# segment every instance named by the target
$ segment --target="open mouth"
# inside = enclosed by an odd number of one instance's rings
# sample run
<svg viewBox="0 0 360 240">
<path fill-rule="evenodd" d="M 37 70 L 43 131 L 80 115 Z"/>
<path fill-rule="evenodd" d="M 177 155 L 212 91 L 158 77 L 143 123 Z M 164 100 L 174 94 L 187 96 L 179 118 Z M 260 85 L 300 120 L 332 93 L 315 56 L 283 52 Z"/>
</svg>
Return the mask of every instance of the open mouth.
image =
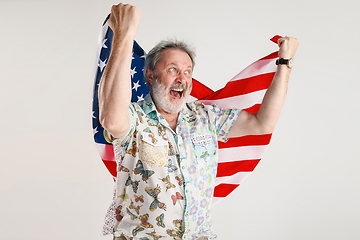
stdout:
<svg viewBox="0 0 360 240">
<path fill-rule="evenodd" d="M 184 89 L 180 88 L 175 88 L 170 90 L 170 95 L 172 96 L 176 99 L 180 99 L 183 95 Z"/>
</svg>

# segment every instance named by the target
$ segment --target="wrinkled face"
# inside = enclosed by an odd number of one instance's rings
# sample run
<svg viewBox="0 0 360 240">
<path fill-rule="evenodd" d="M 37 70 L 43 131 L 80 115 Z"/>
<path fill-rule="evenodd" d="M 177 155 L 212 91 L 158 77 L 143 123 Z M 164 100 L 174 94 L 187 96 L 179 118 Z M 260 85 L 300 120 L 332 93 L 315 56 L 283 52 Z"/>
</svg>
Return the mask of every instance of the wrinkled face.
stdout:
<svg viewBox="0 0 360 240">
<path fill-rule="evenodd" d="M 181 111 L 185 104 L 185 99 L 190 93 L 192 85 L 192 61 L 187 53 L 178 49 L 167 49 L 162 52 L 162 57 L 155 68 L 156 76 L 151 80 L 152 90 L 152 97 L 157 107 L 168 113 L 177 113 Z"/>
</svg>

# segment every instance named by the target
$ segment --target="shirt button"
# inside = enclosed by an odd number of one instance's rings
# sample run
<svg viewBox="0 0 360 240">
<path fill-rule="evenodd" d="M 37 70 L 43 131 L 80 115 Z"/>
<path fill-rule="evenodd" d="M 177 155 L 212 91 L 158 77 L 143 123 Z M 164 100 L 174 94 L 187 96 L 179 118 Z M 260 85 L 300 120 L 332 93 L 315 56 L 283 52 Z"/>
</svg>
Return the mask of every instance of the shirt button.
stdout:
<svg viewBox="0 0 360 240">
<path fill-rule="evenodd" d="M 190 192 L 188 191 L 190 190 L 186 190 L 186 193 Z"/>
<path fill-rule="evenodd" d="M 185 169 L 185 166 L 182 166 L 182 169 Z"/>
</svg>

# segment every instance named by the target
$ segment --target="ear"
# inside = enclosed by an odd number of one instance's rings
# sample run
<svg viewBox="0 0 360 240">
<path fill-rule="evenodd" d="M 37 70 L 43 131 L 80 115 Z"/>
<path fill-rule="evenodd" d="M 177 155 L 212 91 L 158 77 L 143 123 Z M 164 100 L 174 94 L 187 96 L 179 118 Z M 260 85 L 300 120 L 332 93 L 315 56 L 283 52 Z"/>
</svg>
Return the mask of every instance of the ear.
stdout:
<svg viewBox="0 0 360 240">
<path fill-rule="evenodd" d="M 151 86 L 152 84 L 153 79 L 153 75 L 152 70 L 151 72 L 149 68 L 146 68 L 146 73 L 147 79 Z"/>
</svg>

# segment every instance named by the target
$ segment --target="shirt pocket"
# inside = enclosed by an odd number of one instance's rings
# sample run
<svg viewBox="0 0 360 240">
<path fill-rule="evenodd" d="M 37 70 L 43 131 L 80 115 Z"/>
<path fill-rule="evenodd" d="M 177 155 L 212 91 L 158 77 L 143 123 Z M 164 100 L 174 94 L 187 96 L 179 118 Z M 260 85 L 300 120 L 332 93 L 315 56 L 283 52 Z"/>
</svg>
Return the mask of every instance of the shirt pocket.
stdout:
<svg viewBox="0 0 360 240">
<path fill-rule="evenodd" d="M 144 164 L 145 162 L 148 166 L 155 167 L 163 167 L 168 166 L 168 157 L 169 149 L 168 142 L 164 140 L 161 136 L 155 135 L 152 131 L 151 133 L 143 131 L 140 137 L 140 142 L 139 153 L 140 159 Z"/>
<path fill-rule="evenodd" d="M 201 160 L 207 162 L 212 159 L 216 154 L 216 143 L 214 143 L 213 137 L 209 134 L 198 135 L 194 134 L 195 135 L 191 135 L 191 140 L 197 160 Z"/>
</svg>

